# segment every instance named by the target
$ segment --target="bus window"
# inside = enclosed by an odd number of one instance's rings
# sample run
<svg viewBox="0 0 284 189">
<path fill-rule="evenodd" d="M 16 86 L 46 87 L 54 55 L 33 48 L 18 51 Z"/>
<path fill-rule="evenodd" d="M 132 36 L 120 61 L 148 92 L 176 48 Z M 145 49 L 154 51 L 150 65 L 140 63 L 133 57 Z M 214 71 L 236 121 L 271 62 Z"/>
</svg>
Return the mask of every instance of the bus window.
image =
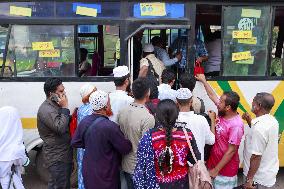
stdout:
<svg viewBox="0 0 284 189">
<path fill-rule="evenodd" d="M 271 13 L 271 8 L 268 6 L 256 6 L 252 7 L 248 6 L 225 6 L 223 12 L 224 25 L 223 34 L 223 76 L 263 76 L 267 73 L 268 44 L 270 35 Z"/>
<path fill-rule="evenodd" d="M 12 70 L 10 66 L 6 64 L 5 64 L 6 66 L 3 65 L 4 61 L 4 56 L 6 43 L 7 39 L 8 31 L 8 27 L 0 26 L 0 73 L 2 72 L 2 68 L 3 70 L 4 75 L 2 76 L 10 76 L 12 74 Z"/>
<path fill-rule="evenodd" d="M 58 26 L 36 25 L 12 25 L 6 61 L 5 65 L 12 66 L 13 76 L 22 77 L 38 77 L 61 76 L 63 77 L 68 76 L 75 76 L 75 59 L 74 36 L 74 26 Z"/>
<path fill-rule="evenodd" d="M 272 56 L 271 67 L 270 72 L 271 76 L 279 76 L 284 75 L 284 57 L 283 59 L 284 53 L 283 49 L 284 37 L 284 25 L 282 20 L 284 15 L 284 7 L 276 7 L 275 12 L 275 19 L 272 36 Z"/>
</svg>

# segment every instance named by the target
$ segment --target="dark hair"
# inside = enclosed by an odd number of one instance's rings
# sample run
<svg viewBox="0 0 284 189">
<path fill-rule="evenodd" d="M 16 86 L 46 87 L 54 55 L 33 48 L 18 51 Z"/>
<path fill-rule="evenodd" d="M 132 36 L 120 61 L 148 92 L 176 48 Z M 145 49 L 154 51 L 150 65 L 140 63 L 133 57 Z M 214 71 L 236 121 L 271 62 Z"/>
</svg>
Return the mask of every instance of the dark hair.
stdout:
<svg viewBox="0 0 284 189">
<path fill-rule="evenodd" d="M 194 89 L 196 84 L 196 80 L 193 75 L 190 75 L 190 73 L 185 73 L 181 75 L 180 79 L 180 83 L 182 87 L 183 88 L 187 88 L 192 92 Z"/>
<path fill-rule="evenodd" d="M 47 97 L 49 97 L 51 92 L 55 92 L 56 91 L 58 86 L 62 84 L 62 80 L 58 78 L 48 78 L 44 84 L 44 91 Z"/>
<path fill-rule="evenodd" d="M 175 81 L 175 75 L 173 71 L 169 69 L 164 69 L 166 70 L 163 70 L 161 77 L 162 83 L 167 84 L 171 83 L 174 79 Z"/>
<path fill-rule="evenodd" d="M 179 111 L 177 106 L 175 102 L 169 99 L 161 100 L 157 107 L 156 111 L 156 115 L 157 123 L 163 127 L 166 131 L 166 145 L 167 147 L 165 151 L 160 155 L 159 160 L 159 165 L 166 165 L 164 166 L 159 166 L 161 171 L 161 172 L 166 173 L 170 172 L 170 166 L 171 168 L 170 160 L 172 155 L 169 149 L 171 145 L 172 135 L 172 130 L 175 124 L 178 117 Z M 167 170 L 164 170 L 164 167 L 167 167 Z"/>
<path fill-rule="evenodd" d="M 259 103 L 259 106 L 263 108 L 266 111 L 270 112 L 273 106 L 274 106 L 275 100 L 273 96 L 273 95 L 270 94 L 265 92 L 260 92 L 262 93 L 257 93 L 255 97 L 254 96 L 254 100 L 258 103 Z"/>
<path fill-rule="evenodd" d="M 145 98 L 146 94 L 149 92 L 150 88 L 148 80 L 145 78 L 139 78 L 135 80 L 132 85 L 132 91 L 134 98 L 138 100 L 143 100 L 141 99 Z"/>
<path fill-rule="evenodd" d="M 158 87 L 156 85 L 152 85 L 150 91 L 151 89 L 150 93 L 150 97 L 148 98 L 153 99 L 157 99 L 159 94 Z"/>
<path fill-rule="evenodd" d="M 158 46 L 158 45 L 163 43 L 163 41 L 161 37 L 157 36 L 156 36 L 152 38 L 151 41 L 152 45 L 154 46 Z"/>
<path fill-rule="evenodd" d="M 192 96 L 190 99 L 178 99 L 177 97 L 177 101 L 181 106 L 185 106 L 189 104 L 190 100 L 192 100 Z"/>
<path fill-rule="evenodd" d="M 114 82 L 116 87 L 122 86 L 127 79 L 129 79 L 130 75 L 128 73 L 126 76 L 120 77 L 118 78 L 114 77 Z"/>
<path fill-rule="evenodd" d="M 235 111 L 237 111 L 237 109 L 239 105 L 240 98 L 238 94 L 236 92 L 232 91 L 229 91 L 225 92 L 222 94 L 226 96 L 225 104 L 226 106 L 230 105 L 232 110 Z"/>
<path fill-rule="evenodd" d="M 81 57 L 80 61 L 85 61 L 87 57 L 88 53 L 88 50 L 84 48 L 80 48 L 80 59 Z"/>
</svg>

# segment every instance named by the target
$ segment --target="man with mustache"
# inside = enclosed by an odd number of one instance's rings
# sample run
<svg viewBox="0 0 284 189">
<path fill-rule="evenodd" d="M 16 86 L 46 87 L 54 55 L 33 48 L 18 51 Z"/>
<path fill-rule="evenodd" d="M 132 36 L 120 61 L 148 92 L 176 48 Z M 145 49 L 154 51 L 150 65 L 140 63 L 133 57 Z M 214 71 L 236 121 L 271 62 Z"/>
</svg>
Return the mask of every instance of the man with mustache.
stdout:
<svg viewBox="0 0 284 189">
<path fill-rule="evenodd" d="M 215 189 L 230 189 L 237 186 L 237 175 L 240 161 L 238 154 L 238 149 L 241 142 L 242 137 L 244 133 L 243 122 L 237 111 L 238 106 L 240 98 L 237 93 L 232 91 L 224 92 L 220 98 L 216 94 L 207 82 L 205 78 L 204 74 L 198 74 L 195 79 L 199 80 L 203 84 L 210 99 L 214 102 L 217 107 L 218 111 L 218 117 L 216 122 L 216 126 L 215 143 L 211 151 L 207 165 L 209 170 L 210 176 L 214 178 L 213 184 Z"/>
</svg>

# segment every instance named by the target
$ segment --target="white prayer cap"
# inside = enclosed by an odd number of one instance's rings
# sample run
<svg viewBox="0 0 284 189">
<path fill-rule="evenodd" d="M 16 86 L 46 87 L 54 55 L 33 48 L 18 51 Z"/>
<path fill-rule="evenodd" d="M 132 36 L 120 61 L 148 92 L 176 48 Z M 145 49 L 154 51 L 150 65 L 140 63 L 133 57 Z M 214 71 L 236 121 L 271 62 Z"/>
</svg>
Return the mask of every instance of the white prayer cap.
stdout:
<svg viewBox="0 0 284 189">
<path fill-rule="evenodd" d="M 145 44 L 144 49 L 143 47 L 143 52 L 148 52 L 149 53 L 154 52 L 154 46 L 151 44 Z"/>
<path fill-rule="evenodd" d="M 93 92 L 93 91 L 95 87 L 92 85 L 88 83 L 86 84 L 85 84 L 81 87 L 80 92 L 81 97 L 83 98 L 87 96 L 92 92 Z"/>
<path fill-rule="evenodd" d="M 129 71 L 127 66 L 119 66 L 113 69 L 113 74 L 115 78 L 120 78 L 125 76 L 129 74 Z"/>
<path fill-rule="evenodd" d="M 99 90 L 98 90 L 94 92 L 90 95 L 89 100 L 92 106 L 95 111 L 99 110 L 103 108 L 107 105 L 108 101 L 108 94 L 106 92 Z"/>
<path fill-rule="evenodd" d="M 177 90 L 177 97 L 176 98 L 180 100 L 186 100 L 191 98 L 192 96 L 192 95 L 191 91 L 187 88 L 181 88 Z"/>
</svg>

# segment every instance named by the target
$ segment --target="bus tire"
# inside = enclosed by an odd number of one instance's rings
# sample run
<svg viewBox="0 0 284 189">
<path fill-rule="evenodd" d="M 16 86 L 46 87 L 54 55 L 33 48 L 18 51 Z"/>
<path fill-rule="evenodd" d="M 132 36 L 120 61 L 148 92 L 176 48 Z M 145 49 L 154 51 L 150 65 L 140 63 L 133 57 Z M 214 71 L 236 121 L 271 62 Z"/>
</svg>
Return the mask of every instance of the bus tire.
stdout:
<svg viewBox="0 0 284 189">
<path fill-rule="evenodd" d="M 36 159 L 36 169 L 37 173 L 42 181 L 45 183 L 48 183 L 49 178 L 49 174 L 48 169 L 43 165 L 45 165 L 44 160 L 44 154 L 42 149 L 41 149 L 37 152 Z M 72 171 L 70 179 L 70 183 L 72 188 L 76 188 L 78 184 L 78 180 L 77 171 L 78 167 L 77 166 L 76 155 L 77 154 L 73 153 L 74 154 L 73 158 Z"/>
</svg>

